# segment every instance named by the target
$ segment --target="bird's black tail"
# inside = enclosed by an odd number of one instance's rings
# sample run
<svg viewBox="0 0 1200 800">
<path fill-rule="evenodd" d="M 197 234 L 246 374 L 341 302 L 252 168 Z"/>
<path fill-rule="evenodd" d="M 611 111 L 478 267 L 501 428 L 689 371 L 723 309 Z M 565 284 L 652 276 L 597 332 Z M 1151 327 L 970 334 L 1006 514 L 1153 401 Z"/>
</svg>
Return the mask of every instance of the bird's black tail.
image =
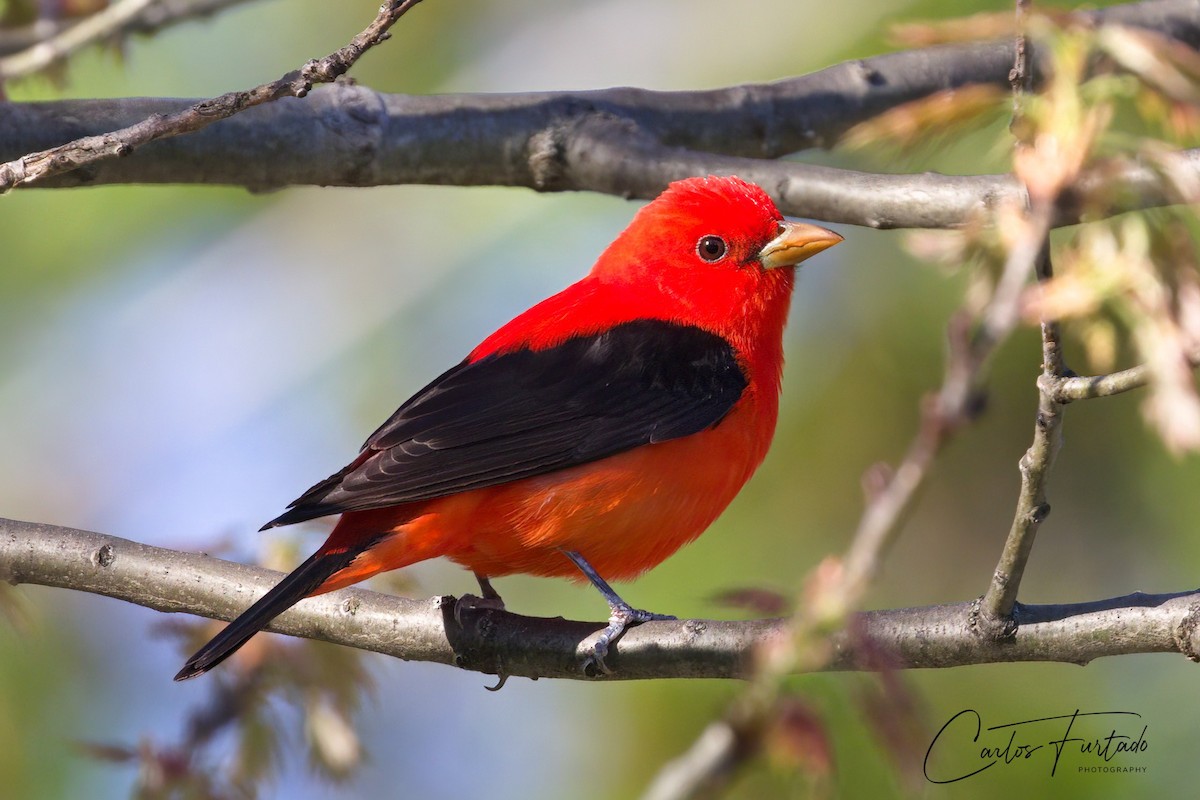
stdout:
<svg viewBox="0 0 1200 800">
<path fill-rule="evenodd" d="M 348 565 L 365 548 L 353 548 L 347 551 L 331 553 L 316 553 L 299 566 L 225 628 L 191 657 L 174 677 L 175 682 L 195 677 L 213 668 L 231 655 L 277 616 L 314 591 L 331 576 Z"/>
</svg>

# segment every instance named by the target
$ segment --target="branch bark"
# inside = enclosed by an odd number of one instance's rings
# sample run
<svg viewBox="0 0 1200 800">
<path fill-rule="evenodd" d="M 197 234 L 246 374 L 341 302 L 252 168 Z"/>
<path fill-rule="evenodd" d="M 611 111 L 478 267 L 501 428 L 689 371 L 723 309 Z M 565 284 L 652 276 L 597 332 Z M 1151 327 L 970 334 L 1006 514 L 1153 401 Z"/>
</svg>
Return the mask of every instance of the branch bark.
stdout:
<svg viewBox="0 0 1200 800">
<path fill-rule="evenodd" d="M 1046 483 L 1062 443 L 1063 405 L 1055 400 L 1043 387 L 1043 382 L 1039 379 L 1039 399 L 1032 443 L 1020 460 L 1021 486 L 1013 521 L 998 563 L 986 592 L 980 602 L 977 627 L 981 634 L 995 638 L 1010 636 L 1018 623 L 1013 614 L 1017 604 L 1018 591 L 1038 530 L 1051 511 L 1046 492 Z M 1061 378 L 1065 369 L 1057 320 L 1043 320 L 1041 324 L 1043 343 L 1043 375 L 1048 381 Z M 1038 281 L 1050 280 L 1052 271 L 1047 238 L 1038 257 Z"/>
<path fill-rule="evenodd" d="M 1150 370 L 1144 363 L 1117 372 L 1101 375 L 1090 376 L 1068 375 L 1044 375 L 1039 377 L 1038 384 L 1040 390 L 1056 403 L 1066 404 L 1080 400 L 1111 396 L 1138 389 L 1148 385 L 1150 378 Z M 1200 367 L 1200 353 L 1194 353 L 1188 358 L 1193 367 Z"/>
<path fill-rule="evenodd" d="M 628 631 L 607 659 L 612 676 L 586 676 L 579 667 L 578 646 L 606 623 L 528 617 L 486 609 L 462 608 L 461 625 L 454 618 L 455 598 L 447 596 L 418 601 L 350 588 L 304 601 L 275 620 L 267 630 L 331 642 L 409 660 L 436 662 L 494 675 L 577 679 L 740 678 L 751 676 L 758 647 L 775 635 L 787 634 L 788 619 L 735 621 L 689 620 L 644 623 Z M 1101 656 L 1174 651 L 1197 661 L 1200 648 L 1200 591 L 1172 594 L 1137 594 L 1089 603 L 1016 607 L 1020 627 L 1015 637 L 998 643 L 979 637 L 970 630 L 971 603 L 857 613 L 848 629 L 834 638 L 834 656 L 825 670 L 946 667 L 995 662 L 1054 661 L 1083 664 Z M 35 584 L 100 594 L 161 611 L 230 620 L 282 577 L 281 573 L 206 556 L 159 548 L 107 535 L 49 525 L 0 519 L 0 578 L 14 584 Z"/>
</svg>

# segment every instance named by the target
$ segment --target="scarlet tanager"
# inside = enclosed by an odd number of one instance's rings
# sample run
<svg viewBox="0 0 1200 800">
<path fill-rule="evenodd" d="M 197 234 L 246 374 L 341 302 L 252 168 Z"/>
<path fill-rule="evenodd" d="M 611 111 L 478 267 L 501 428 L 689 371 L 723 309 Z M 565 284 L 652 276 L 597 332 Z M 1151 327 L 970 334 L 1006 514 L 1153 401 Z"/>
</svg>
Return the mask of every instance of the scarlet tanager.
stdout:
<svg viewBox="0 0 1200 800">
<path fill-rule="evenodd" d="M 782 338 L 797 264 L 843 240 L 834 232 L 809 224 L 786 222 L 764 190 L 732 176 L 680 180 L 640 210 L 582 280 L 527 310 L 487 338 L 465 358 L 403 404 L 368 440 L 351 464 L 309 489 L 263 529 L 341 513 L 324 545 L 188 660 L 175 680 L 191 678 L 214 667 L 299 599 L 356 583 L 376 574 L 442 555 L 475 572 L 487 601 L 500 602 L 488 578 L 518 573 L 587 578 L 602 592 L 610 607 L 609 625 L 597 638 L 587 659 L 602 670 L 610 643 L 630 624 L 665 617 L 629 607 L 604 580 L 634 578 L 698 536 L 724 510 L 765 457 L 776 425 L 783 359 Z"/>
</svg>

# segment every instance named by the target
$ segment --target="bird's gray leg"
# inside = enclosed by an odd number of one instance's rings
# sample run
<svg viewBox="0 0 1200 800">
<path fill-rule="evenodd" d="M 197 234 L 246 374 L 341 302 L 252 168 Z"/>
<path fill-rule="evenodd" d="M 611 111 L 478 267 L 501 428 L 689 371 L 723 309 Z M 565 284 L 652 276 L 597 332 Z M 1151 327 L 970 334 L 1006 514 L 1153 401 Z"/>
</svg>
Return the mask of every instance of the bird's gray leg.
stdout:
<svg viewBox="0 0 1200 800">
<path fill-rule="evenodd" d="M 505 610 L 505 605 L 501 597 L 490 582 L 488 576 L 475 572 L 475 577 L 480 585 L 482 596 L 478 597 L 471 594 L 464 594 L 455 602 L 454 613 L 455 620 L 461 628 L 461 610 L 465 607 L 475 609 Z"/>
<path fill-rule="evenodd" d="M 574 551 L 563 551 L 601 593 L 610 607 L 609 625 L 596 638 L 594 644 L 590 647 L 583 664 L 584 669 L 592 665 L 605 674 L 612 674 L 604 660 L 608 653 L 609 648 L 624 632 L 629 625 L 655 620 L 674 620 L 676 617 L 633 608 L 619 596 L 582 555 Z"/>
<path fill-rule="evenodd" d="M 502 610 L 505 608 L 502 598 L 492 585 L 489 580 L 488 576 L 475 572 L 474 575 L 480 586 L 483 600 L 491 601 L 495 603 L 495 607 Z"/>
</svg>

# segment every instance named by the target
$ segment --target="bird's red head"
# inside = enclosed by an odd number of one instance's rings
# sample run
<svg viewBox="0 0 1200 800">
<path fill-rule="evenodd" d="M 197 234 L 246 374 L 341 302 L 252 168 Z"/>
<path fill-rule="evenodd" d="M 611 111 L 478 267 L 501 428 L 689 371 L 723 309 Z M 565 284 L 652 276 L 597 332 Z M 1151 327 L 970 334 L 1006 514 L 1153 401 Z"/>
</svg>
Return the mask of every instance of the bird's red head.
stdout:
<svg viewBox="0 0 1200 800">
<path fill-rule="evenodd" d="M 807 223 L 787 223 L 764 190 L 739 178 L 710 176 L 678 181 L 638 212 L 628 226 L 603 253 L 585 278 L 520 315 L 481 343 L 470 355 L 471 360 L 501 351 L 525 347 L 536 349 L 553 346 L 574 335 L 588 335 L 626 321 L 650 318 L 699 327 L 728 338 L 746 357 L 765 347 L 764 361 L 778 358 L 796 264 L 842 240 L 838 234 Z"/>
<path fill-rule="evenodd" d="M 709 176 L 677 181 L 640 211 L 594 265 L 590 278 L 599 282 L 631 287 L 631 305 L 641 305 L 635 298 L 649 288 L 655 296 L 652 302 L 672 317 L 732 335 L 748 324 L 747 336 L 763 335 L 762 324 L 781 329 L 786 316 L 796 264 L 842 240 L 840 235 L 813 225 L 786 222 L 769 196 L 760 187 L 736 177 Z"/>
</svg>

